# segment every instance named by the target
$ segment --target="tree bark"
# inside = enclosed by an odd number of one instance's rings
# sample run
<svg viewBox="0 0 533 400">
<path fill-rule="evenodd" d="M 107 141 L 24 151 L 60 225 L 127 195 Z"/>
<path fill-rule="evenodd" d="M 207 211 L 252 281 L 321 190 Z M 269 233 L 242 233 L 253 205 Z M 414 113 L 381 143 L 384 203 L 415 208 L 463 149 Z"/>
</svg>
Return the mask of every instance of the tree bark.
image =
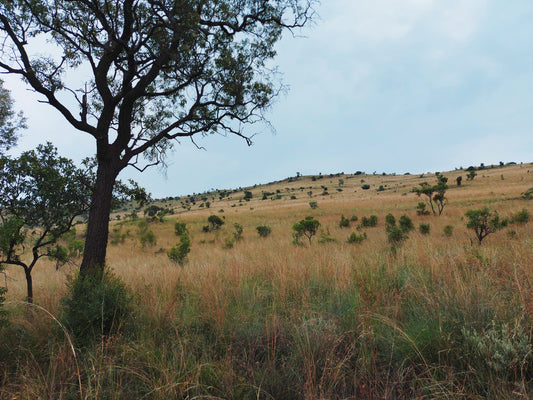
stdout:
<svg viewBox="0 0 533 400">
<path fill-rule="evenodd" d="M 83 257 L 80 269 L 80 274 L 85 276 L 93 274 L 100 275 L 103 273 L 106 262 L 106 256 L 109 228 L 109 219 L 111 208 L 114 184 L 118 175 L 119 169 L 114 167 L 112 162 L 104 160 L 99 160 L 95 185 L 90 209 Z"/>
<path fill-rule="evenodd" d="M 31 269 L 29 268 L 24 267 L 25 274 L 27 286 L 27 303 L 32 304 L 33 304 L 33 286 L 31 273 Z"/>
</svg>

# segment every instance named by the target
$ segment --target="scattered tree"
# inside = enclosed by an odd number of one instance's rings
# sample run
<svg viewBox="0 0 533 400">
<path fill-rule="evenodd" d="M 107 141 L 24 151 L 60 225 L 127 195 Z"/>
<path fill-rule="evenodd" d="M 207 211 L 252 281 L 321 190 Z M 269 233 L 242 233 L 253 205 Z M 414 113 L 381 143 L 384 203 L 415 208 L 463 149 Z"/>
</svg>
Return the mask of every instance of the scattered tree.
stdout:
<svg viewBox="0 0 533 400">
<path fill-rule="evenodd" d="M 260 237 L 265 237 L 269 236 L 271 232 L 271 228 L 269 226 L 263 225 L 259 225 L 261 226 L 257 226 L 256 229 Z"/>
<path fill-rule="evenodd" d="M 490 234 L 495 232 L 503 228 L 508 225 L 508 221 L 500 218 L 497 212 L 489 210 L 487 206 L 481 209 L 470 210 L 466 212 L 467 221 L 466 226 L 474 231 L 479 244 L 480 246 L 484 238 Z"/>
<path fill-rule="evenodd" d="M 439 214 L 437 215 L 441 215 L 445 206 L 447 203 L 447 198 L 444 196 L 448 188 L 447 181 L 449 180 L 441 174 L 437 172 L 436 174 L 437 182 L 435 185 L 430 185 L 426 182 L 421 183 L 419 188 L 414 188 L 413 191 L 419 196 L 423 195 L 427 197 L 427 201 L 434 215 Z M 436 206 L 437 210 L 434 210 Z"/>
<path fill-rule="evenodd" d="M 281 90 L 270 61 L 275 55 L 275 46 L 284 31 L 303 27 L 313 14 L 314 0 L 239 1 L 233 0 L 164 2 L 120 0 L 112 3 L 100 0 L 67 2 L 62 0 L 38 1 L 14 0 L 0 4 L 0 68 L 5 72 L 19 76 L 52 107 L 56 109 L 73 128 L 92 136 L 96 143 L 97 173 L 89 215 L 84 256 L 80 269 L 83 276 L 93 272 L 102 276 L 105 265 L 112 195 L 117 175 L 126 167 L 132 165 L 142 171 L 148 166 L 163 163 L 165 154 L 173 147 L 173 139 L 227 131 L 241 137 L 252 144 L 243 127 L 263 120 L 263 110 L 267 109 Z M 92 80 L 75 71 L 85 65 L 91 74 Z M 29 49 L 45 39 L 48 45 L 36 52 Z"/>
<path fill-rule="evenodd" d="M 474 179 L 477 175 L 478 174 L 474 171 L 476 170 L 470 170 L 467 175 L 467 181 L 473 181 Z"/>
<path fill-rule="evenodd" d="M 44 256 L 64 261 L 67 256 L 66 252 L 55 247 L 59 239 L 72 229 L 76 217 L 88 211 L 91 196 L 90 179 L 86 171 L 76 167 L 71 160 L 58 156 L 56 149 L 49 143 L 37 147 L 37 149 L 25 152 L 16 160 L 4 156 L 0 158 L 0 227 L 0 263 L 18 265 L 24 269 L 27 288 L 27 302 L 33 303 L 33 289 L 32 272 L 38 260 Z M 29 244 L 31 248 L 29 261 L 22 257 L 24 250 Z"/>
<path fill-rule="evenodd" d="M 208 217 L 208 221 L 209 225 L 203 227 L 203 231 L 205 232 L 209 232 L 220 229 L 221 226 L 225 223 L 223 219 L 222 219 L 216 215 L 211 215 Z"/>
<path fill-rule="evenodd" d="M 318 205 L 316 201 L 311 201 L 310 200 L 309 205 L 311 208 L 311 209 L 315 209 L 318 208 Z"/>
<path fill-rule="evenodd" d="M 457 186 L 461 186 L 462 182 L 462 178 L 463 180 L 462 176 L 458 176 L 456 179 Z"/>
<path fill-rule="evenodd" d="M 295 232 L 294 239 L 295 237 L 295 242 L 299 242 L 299 239 L 302 235 L 308 238 L 310 245 L 312 238 L 317 232 L 320 225 L 319 221 L 308 215 L 305 219 L 298 222 L 293 225 L 293 229 Z"/>
</svg>

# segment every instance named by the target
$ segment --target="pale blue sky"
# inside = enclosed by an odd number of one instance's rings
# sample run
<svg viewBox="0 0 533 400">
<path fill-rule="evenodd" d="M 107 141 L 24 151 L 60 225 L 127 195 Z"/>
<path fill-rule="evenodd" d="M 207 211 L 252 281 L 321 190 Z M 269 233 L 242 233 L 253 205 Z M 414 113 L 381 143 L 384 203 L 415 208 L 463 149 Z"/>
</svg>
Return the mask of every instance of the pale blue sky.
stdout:
<svg viewBox="0 0 533 400">
<path fill-rule="evenodd" d="M 275 136 L 267 129 L 260 129 L 250 148 L 240 138 L 211 136 L 195 140 L 207 151 L 197 149 L 185 139 L 170 156 L 166 176 L 156 169 L 140 174 L 129 170 L 120 177 L 133 177 L 157 197 L 180 195 L 218 188 L 230 188 L 268 182 L 295 175 L 297 171 L 306 174 L 366 171 L 410 173 L 447 170 L 482 163 L 533 161 L 533 1 L 527 0 L 324 0 L 318 10 L 320 17 L 312 27 L 304 31 L 306 38 L 283 37 L 276 61 L 290 90 L 279 98 L 268 116 L 276 130 Z M 52 139 L 63 154 L 78 160 L 94 153 L 94 143 L 84 134 L 72 134 L 71 130 L 51 108 L 35 102 L 18 81 L 6 81 L 30 121 L 20 145 L 21 150 Z"/>
</svg>

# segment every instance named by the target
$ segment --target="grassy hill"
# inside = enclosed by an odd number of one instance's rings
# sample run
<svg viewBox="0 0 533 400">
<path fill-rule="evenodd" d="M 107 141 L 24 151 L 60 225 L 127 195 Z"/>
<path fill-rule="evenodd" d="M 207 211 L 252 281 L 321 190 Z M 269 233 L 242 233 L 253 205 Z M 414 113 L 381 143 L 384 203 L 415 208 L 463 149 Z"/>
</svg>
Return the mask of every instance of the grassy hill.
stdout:
<svg viewBox="0 0 533 400">
<path fill-rule="evenodd" d="M 486 207 L 509 219 L 524 209 L 532 213 L 532 203 L 521 195 L 533 186 L 533 164 L 478 169 L 475 179 L 467 182 L 465 170 L 445 172 L 449 187 L 446 195 L 448 202 L 441 216 L 417 215 L 417 205 L 425 199 L 411 192 L 423 182 L 436 183 L 435 175 L 393 175 L 339 174 L 299 177 L 252 187 L 155 201 L 151 203 L 174 212 L 148 224 L 158 243 L 142 248 L 138 232 L 142 209 L 136 222 L 126 217 L 131 207 L 113 215 L 111 239 L 107 263 L 134 293 L 134 320 L 122 336 L 104 339 L 88 351 L 73 351 L 65 335 L 50 315 L 58 316 L 67 276 L 77 269 L 66 265 L 56 272 L 55 263 L 43 261 L 34 272 L 35 301 L 45 309 L 29 312 L 15 302 L 25 297 L 24 276 L 14 267 L 5 268 L 12 325 L 4 330 L 0 353 L 0 398 L 168 398 L 281 399 L 530 398 L 533 394 L 533 331 L 533 223 L 513 223 L 477 244 L 473 231 L 466 228 L 466 211 Z M 186 223 L 192 243 L 187 265 L 180 266 L 171 262 L 165 253 L 179 242 L 173 228 L 176 221 Z M 385 227 L 385 215 L 408 216 L 416 228 L 392 251 Z M 311 215 L 322 224 L 311 244 L 293 245 L 293 224 Z M 226 221 L 220 230 L 206 233 L 201 229 L 213 213 Z M 257 235 L 256 226 L 267 225 L 273 231 L 266 239 Z M 361 227 L 362 219 L 377 215 L 377 227 Z M 232 241 L 235 222 L 243 226 L 242 240 Z M 350 234 L 367 235 L 360 243 L 346 243 Z M 349 228 L 338 226 L 342 215 L 350 220 Z M 420 233 L 420 224 L 429 225 L 429 234 Z M 463 176 L 462 185 L 456 186 L 456 177 Z M 247 202 L 245 190 L 253 194 Z"/>
</svg>

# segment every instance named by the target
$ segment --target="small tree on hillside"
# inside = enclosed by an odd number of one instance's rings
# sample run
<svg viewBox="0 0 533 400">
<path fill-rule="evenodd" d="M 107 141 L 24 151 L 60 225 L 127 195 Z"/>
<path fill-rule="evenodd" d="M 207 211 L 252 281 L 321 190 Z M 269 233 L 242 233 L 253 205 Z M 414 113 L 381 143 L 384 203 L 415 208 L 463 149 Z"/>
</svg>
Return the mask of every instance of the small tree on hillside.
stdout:
<svg viewBox="0 0 533 400">
<path fill-rule="evenodd" d="M 487 206 L 483 208 L 475 210 L 470 210 L 466 212 L 467 221 L 466 226 L 474 231 L 479 245 L 481 245 L 484 238 L 490 234 L 495 232 L 503 228 L 508 225 L 508 221 L 505 219 L 501 219 L 496 211 L 490 211 Z"/>
<path fill-rule="evenodd" d="M 302 235 L 308 238 L 310 246 L 312 237 L 316 234 L 320 225 L 319 221 L 308 215 L 305 219 L 298 222 L 293 225 L 293 229 L 295 232 L 295 242 L 299 242 L 299 239 Z"/>
<path fill-rule="evenodd" d="M 474 179 L 477 175 L 477 174 L 474 170 L 470 170 L 467 175 L 467 180 L 469 181 L 473 181 Z"/>
<path fill-rule="evenodd" d="M 436 174 L 437 182 L 435 185 L 431 185 L 426 182 L 421 183 L 419 188 L 413 188 L 413 192 L 415 192 L 419 197 L 423 195 L 426 196 L 426 199 L 434 215 L 438 214 L 438 216 L 442 214 L 443 210 L 447 203 L 447 198 L 444 196 L 448 188 L 447 181 L 449 180 L 441 174 L 437 172 Z"/>
<path fill-rule="evenodd" d="M 221 226 L 225 223 L 223 219 L 222 219 L 216 215 L 211 215 L 208 217 L 208 221 L 209 225 L 204 226 L 203 229 L 204 232 L 209 232 L 220 229 Z"/>
</svg>

